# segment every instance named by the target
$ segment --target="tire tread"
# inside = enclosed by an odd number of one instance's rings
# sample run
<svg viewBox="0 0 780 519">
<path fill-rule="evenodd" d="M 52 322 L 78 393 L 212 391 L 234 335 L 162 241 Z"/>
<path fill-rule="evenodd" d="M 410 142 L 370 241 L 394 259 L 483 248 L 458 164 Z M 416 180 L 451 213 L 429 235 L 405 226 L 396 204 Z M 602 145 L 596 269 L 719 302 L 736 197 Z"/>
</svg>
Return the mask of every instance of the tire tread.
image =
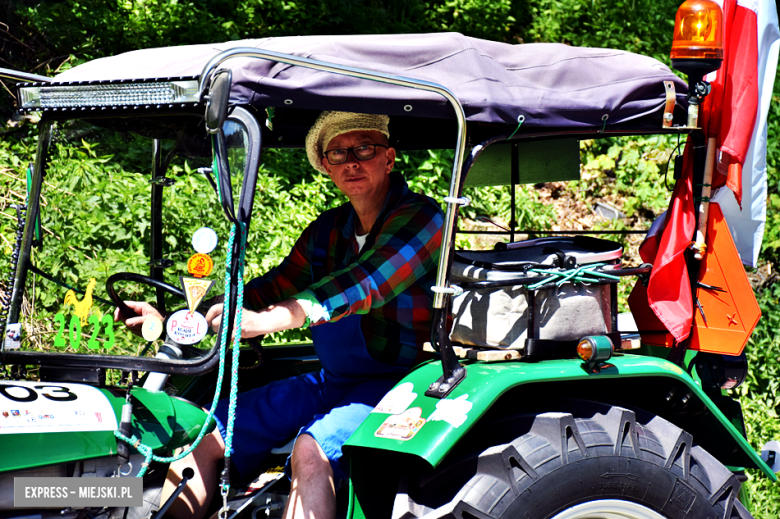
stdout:
<svg viewBox="0 0 780 519">
<path fill-rule="evenodd" d="M 473 466 L 474 476 L 445 504 L 437 507 L 431 496 L 439 496 L 446 491 L 447 478 L 425 477 L 405 497 L 410 506 L 404 507 L 404 495 L 397 500 L 393 518 L 502 519 L 515 516 L 544 519 L 558 512 L 557 506 L 568 507 L 595 497 L 606 499 L 625 499 L 642 503 L 669 518 L 716 517 L 720 519 L 751 519 L 750 515 L 737 499 L 740 483 L 733 474 L 702 448 L 694 444 L 691 435 L 657 416 L 650 416 L 643 424 L 632 410 L 591 402 L 575 402 L 564 412 L 549 412 L 527 417 L 524 433 L 511 442 L 490 447 L 473 455 L 474 463 L 467 457 L 444 464 L 440 469 L 440 474 Z M 652 474 L 655 479 L 649 482 L 638 474 Z"/>
</svg>

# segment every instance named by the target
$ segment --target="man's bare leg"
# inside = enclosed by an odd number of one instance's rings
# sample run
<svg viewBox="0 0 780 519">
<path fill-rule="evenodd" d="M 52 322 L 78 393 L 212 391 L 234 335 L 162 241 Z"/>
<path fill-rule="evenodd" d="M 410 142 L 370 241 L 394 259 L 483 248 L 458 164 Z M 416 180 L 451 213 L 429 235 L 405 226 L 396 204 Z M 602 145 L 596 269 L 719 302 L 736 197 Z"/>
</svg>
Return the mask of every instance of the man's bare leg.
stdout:
<svg viewBox="0 0 780 519">
<path fill-rule="evenodd" d="M 177 519 L 190 518 L 199 518 L 204 516 L 209 506 L 217 485 L 217 477 L 218 461 L 224 457 L 225 445 L 219 432 L 216 428 L 212 433 L 206 435 L 196 449 L 186 457 L 170 465 L 164 485 L 161 500 L 161 506 L 174 491 L 181 480 L 184 469 L 188 467 L 192 468 L 196 474 L 190 479 L 185 488 L 173 504 L 166 515 Z"/>
<path fill-rule="evenodd" d="M 315 439 L 307 434 L 301 434 L 297 439 L 293 450 L 291 463 L 292 473 L 291 490 L 283 518 L 288 519 L 334 519 L 336 515 L 336 499 L 333 473 L 330 463 L 322 449 Z"/>
</svg>

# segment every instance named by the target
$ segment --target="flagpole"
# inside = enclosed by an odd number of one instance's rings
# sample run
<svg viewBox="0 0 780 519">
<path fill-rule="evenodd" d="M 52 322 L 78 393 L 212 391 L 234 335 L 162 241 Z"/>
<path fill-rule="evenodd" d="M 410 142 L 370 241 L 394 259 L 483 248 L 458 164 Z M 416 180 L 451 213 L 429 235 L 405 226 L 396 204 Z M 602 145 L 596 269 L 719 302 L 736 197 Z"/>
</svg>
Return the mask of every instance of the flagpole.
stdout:
<svg viewBox="0 0 780 519">
<path fill-rule="evenodd" d="M 716 146 L 717 146 L 716 137 L 709 137 L 707 143 L 705 166 L 701 192 L 701 200 L 696 236 L 695 240 L 692 247 L 694 251 L 694 259 L 701 260 L 705 254 L 706 246 L 706 237 L 711 189 L 712 180 L 715 160 Z"/>
</svg>

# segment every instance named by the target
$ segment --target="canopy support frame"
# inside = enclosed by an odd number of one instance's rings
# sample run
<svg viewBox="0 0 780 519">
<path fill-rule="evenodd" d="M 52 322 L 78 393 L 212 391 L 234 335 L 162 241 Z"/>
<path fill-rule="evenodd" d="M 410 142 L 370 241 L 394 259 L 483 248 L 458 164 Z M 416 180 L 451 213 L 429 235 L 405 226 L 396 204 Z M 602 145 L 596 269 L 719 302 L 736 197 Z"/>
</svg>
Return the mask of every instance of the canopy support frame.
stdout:
<svg viewBox="0 0 780 519">
<path fill-rule="evenodd" d="M 460 198 L 461 182 L 461 165 L 464 159 L 466 136 L 466 118 L 464 109 L 453 93 L 445 87 L 431 82 L 329 63 L 256 48 L 239 47 L 225 51 L 215 56 L 206 64 L 200 76 L 198 97 L 204 101 L 211 78 L 219 66 L 229 59 L 238 58 L 258 58 L 331 73 L 436 93 L 445 98 L 452 105 L 457 121 L 457 136 L 449 196 L 450 200 Z M 446 317 L 452 296 L 439 290 L 434 293 L 434 316 L 432 324 L 432 341 L 435 348 L 438 344 L 442 360 L 443 376 L 432 384 L 426 394 L 442 399 L 453 390 L 466 376 L 466 371 L 459 363 L 446 332 Z M 448 202 L 442 234 L 442 245 L 436 281 L 436 286 L 440 289 L 448 286 L 449 272 L 453 257 L 456 222 L 459 204 L 455 202 Z"/>
</svg>

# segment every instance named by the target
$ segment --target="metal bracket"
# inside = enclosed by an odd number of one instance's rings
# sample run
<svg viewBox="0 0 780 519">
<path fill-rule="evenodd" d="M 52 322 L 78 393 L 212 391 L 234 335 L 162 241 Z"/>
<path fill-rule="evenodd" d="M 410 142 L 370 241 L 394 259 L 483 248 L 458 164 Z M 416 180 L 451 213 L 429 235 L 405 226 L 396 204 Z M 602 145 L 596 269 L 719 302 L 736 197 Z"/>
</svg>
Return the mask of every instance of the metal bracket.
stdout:
<svg viewBox="0 0 780 519">
<path fill-rule="evenodd" d="M 160 177 L 156 177 L 151 180 L 150 179 L 150 183 L 161 186 L 166 187 L 170 187 L 174 185 L 176 181 L 174 179 L 163 176 Z"/>
<path fill-rule="evenodd" d="M 447 196 L 447 197 L 442 198 L 444 202 L 450 204 L 455 204 L 465 206 L 463 207 L 470 205 L 471 201 L 468 197 L 465 197 L 455 198 Z"/>
<path fill-rule="evenodd" d="M 672 127 L 674 115 L 673 114 L 676 103 L 676 90 L 673 81 L 664 81 L 665 92 L 666 96 L 662 127 L 667 128 Z"/>
<path fill-rule="evenodd" d="M 162 259 L 157 259 L 149 262 L 149 265 L 156 268 L 168 268 L 174 265 L 175 262 L 172 260 L 164 258 L 160 258 Z"/>
<path fill-rule="evenodd" d="M 451 285 L 450 287 L 446 287 L 434 286 L 431 287 L 432 292 L 442 294 L 448 294 L 452 295 L 456 297 L 463 294 L 464 290 L 460 287 L 456 285 Z"/>
<path fill-rule="evenodd" d="M 458 384 L 466 378 L 467 372 L 465 368 L 458 363 L 456 369 L 454 369 L 451 376 L 447 377 L 443 375 L 429 386 L 428 390 L 425 393 L 426 396 L 442 399 L 446 397 Z"/>
</svg>

